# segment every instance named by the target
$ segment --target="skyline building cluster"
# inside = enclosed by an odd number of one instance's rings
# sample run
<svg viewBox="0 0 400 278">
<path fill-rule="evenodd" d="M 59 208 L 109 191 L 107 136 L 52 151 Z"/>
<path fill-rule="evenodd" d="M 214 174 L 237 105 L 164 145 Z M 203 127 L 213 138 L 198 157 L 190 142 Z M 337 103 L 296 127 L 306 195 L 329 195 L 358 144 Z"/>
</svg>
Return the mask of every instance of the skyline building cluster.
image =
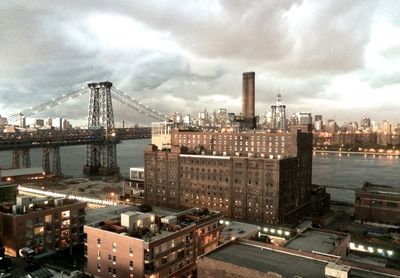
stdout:
<svg viewBox="0 0 400 278">
<path fill-rule="evenodd" d="M 63 130 L 72 129 L 73 127 L 69 120 L 62 118 L 58 117 L 54 118 L 29 118 L 21 117 L 18 125 L 12 125 L 8 123 L 7 118 L 0 115 L 0 131 L 9 132 L 22 131 L 27 130 L 50 129 Z"/>
</svg>

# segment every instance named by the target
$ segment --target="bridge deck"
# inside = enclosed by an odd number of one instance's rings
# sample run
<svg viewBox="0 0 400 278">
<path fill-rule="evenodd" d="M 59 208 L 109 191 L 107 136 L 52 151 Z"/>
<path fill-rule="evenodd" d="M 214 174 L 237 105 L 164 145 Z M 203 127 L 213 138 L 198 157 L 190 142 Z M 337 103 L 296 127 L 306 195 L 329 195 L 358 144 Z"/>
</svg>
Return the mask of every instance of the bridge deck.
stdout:
<svg viewBox="0 0 400 278">
<path fill-rule="evenodd" d="M 106 133 L 105 129 L 89 129 L 49 130 L 40 130 L 33 132 L 0 133 L 0 151 L 5 150 L 11 150 L 25 148 L 35 148 L 56 146 L 79 145 L 85 145 L 95 143 L 100 143 L 109 141 L 118 142 L 122 140 L 128 140 L 146 138 L 151 138 L 151 128 L 147 127 L 141 127 L 137 128 L 117 128 L 110 130 Z"/>
</svg>

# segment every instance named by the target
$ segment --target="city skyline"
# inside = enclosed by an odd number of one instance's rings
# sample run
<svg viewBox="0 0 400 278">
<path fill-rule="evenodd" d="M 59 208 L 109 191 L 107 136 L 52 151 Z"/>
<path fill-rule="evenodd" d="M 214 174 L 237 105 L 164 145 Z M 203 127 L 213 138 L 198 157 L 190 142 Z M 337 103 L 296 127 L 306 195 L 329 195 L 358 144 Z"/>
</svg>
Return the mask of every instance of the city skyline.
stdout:
<svg viewBox="0 0 400 278">
<path fill-rule="evenodd" d="M 396 14 L 400 3 L 393 1 L 354 1 L 350 3 L 305 1 L 281 1 L 274 3 L 257 1 L 237 4 L 225 1 L 177 4 L 173 1 L 164 3 L 148 2 L 129 3 L 124 1 L 118 3 L 96 2 L 54 4 L 49 1 L 18 3 L 3 0 L 0 6 L 2 11 L 0 35 L 3 39 L 0 70 L 0 110 L 2 116 L 8 116 L 34 104 L 38 104 L 80 87 L 90 81 L 109 80 L 122 90 L 139 99 L 144 103 L 169 114 L 178 111 L 184 114 L 203 110 L 206 104 L 210 110 L 226 107 L 232 112 L 239 113 L 241 92 L 240 76 L 243 71 L 256 71 L 256 114 L 264 114 L 275 101 L 276 95 L 279 91 L 292 112 L 310 112 L 343 122 L 349 119 L 358 121 L 364 114 L 379 121 L 386 120 L 396 122 L 400 115 L 397 92 L 400 80 L 396 65 L 400 58 L 399 40 L 400 16 Z M 77 100 L 57 108 L 58 116 L 83 121 L 87 120 L 87 103 Z"/>
</svg>

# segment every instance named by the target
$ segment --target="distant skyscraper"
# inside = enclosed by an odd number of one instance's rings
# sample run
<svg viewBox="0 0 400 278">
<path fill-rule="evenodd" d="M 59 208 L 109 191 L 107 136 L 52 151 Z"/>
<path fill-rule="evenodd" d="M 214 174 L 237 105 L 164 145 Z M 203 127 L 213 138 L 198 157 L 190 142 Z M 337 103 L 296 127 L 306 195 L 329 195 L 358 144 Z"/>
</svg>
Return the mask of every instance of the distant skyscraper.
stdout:
<svg viewBox="0 0 400 278">
<path fill-rule="evenodd" d="M 322 115 L 315 115 L 314 125 L 314 129 L 317 131 L 321 131 L 323 130 L 323 126 Z"/>
<path fill-rule="evenodd" d="M 35 119 L 35 122 L 34 123 L 36 127 L 44 127 L 44 119 Z"/>
<path fill-rule="evenodd" d="M 312 115 L 313 114 L 309 113 L 300 112 L 298 115 L 299 119 L 299 123 L 302 124 L 307 124 L 305 125 L 310 124 L 311 126 L 312 122 Z"/>
<path fill-rule="evenodd" d="M 322 121 L 323 120 L 322 115 L 315 115 L 315 122 L 318 121 Z"/>
<path fill-rule="evenodd" d="M 338 126 L 337 125 L 336 120 L 332 119 L 329 119 L 326 124 L 325 129 L 328 132 L 332 133 L 336 133 L 337 131 Z"/>
<path fill-rule="evenodd" d="M 383 133 L 390 133 L 391 131 L 391 124 L 386 120 L 385 120 L 380 124 L 380 128 L 379 131 Z"/>
<path fill-rule="evenodd" d="M 365 130 L 369 128 L 371 128 L 371 122 L 370 118 L 369 118 L 365 116 L 361 119 L 360 125 L 361 129 Z"/>
<path fill-rule="evenodd" d="M 19 124 L 20 128 L 25 128 L 26 126 L 26 119 L 21 113 L 20 116 L 20 126 Z"/>
<path fill-rule="evenodd" d="M 272 121 L 271 125 L 272 129 L 281 130 L 285 130 L 287 129 L 286 116 L 286 106 L 282 104 L 282 98 L 281 94 L 278 94 L 277 97 L 276 104 L 271 106 L 272 116 L 271 121 Z"/>
</svg>

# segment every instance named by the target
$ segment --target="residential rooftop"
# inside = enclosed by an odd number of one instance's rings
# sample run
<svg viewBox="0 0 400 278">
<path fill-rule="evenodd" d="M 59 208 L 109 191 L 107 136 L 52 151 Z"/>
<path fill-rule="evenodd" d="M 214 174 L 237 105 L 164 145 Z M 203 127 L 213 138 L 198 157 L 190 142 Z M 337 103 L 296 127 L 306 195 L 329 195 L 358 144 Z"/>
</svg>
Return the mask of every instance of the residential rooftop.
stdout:
<svg viewBox="0 0 400 278">
<path fill-rule="evenodd" d="M 117 205 L 113 206 L 109 206 L 92 209 L 88 209 L 86 212 L 85 221 L 86 224 L 90 224 L 94 225 L 98 224 L 103 221 L 105 220 L 103 219 L 115 220 L 120 219 L 121 213 L 124 213 L 129 211 L 133 211 L 137 210 L 136 208 L 130 205 Z"/>
<path fill-rule="evenodd" d="M 99 223 L 99 228 L 105 230 L 124 235 L 140 239 L 142 239 L 147 242 L 155 241 L 183 229 L 203 223 L 213 219 L 218 220 L 223 216 L 218 212 L 205 209 L 194 208 L 166 216 L 161 216 L 151 213 L 143 213 L 136 211 L 129 211 L 122 213 L 120 219 L 110 220 L 105 220 Z"/>
<path fill-rule="evenodd" d="M 52 209 L 59 207 L 63 207 L 69 205 L 80 203 L 85 204 L 82 202 L 65 198 L 53 198 L 49 197 L 37 198 L 29 196 L 17 196 L 16 201 L 14 204 L 0 206 L 0 213 L 17 215 L 21 215 Z"/>
</svg>

